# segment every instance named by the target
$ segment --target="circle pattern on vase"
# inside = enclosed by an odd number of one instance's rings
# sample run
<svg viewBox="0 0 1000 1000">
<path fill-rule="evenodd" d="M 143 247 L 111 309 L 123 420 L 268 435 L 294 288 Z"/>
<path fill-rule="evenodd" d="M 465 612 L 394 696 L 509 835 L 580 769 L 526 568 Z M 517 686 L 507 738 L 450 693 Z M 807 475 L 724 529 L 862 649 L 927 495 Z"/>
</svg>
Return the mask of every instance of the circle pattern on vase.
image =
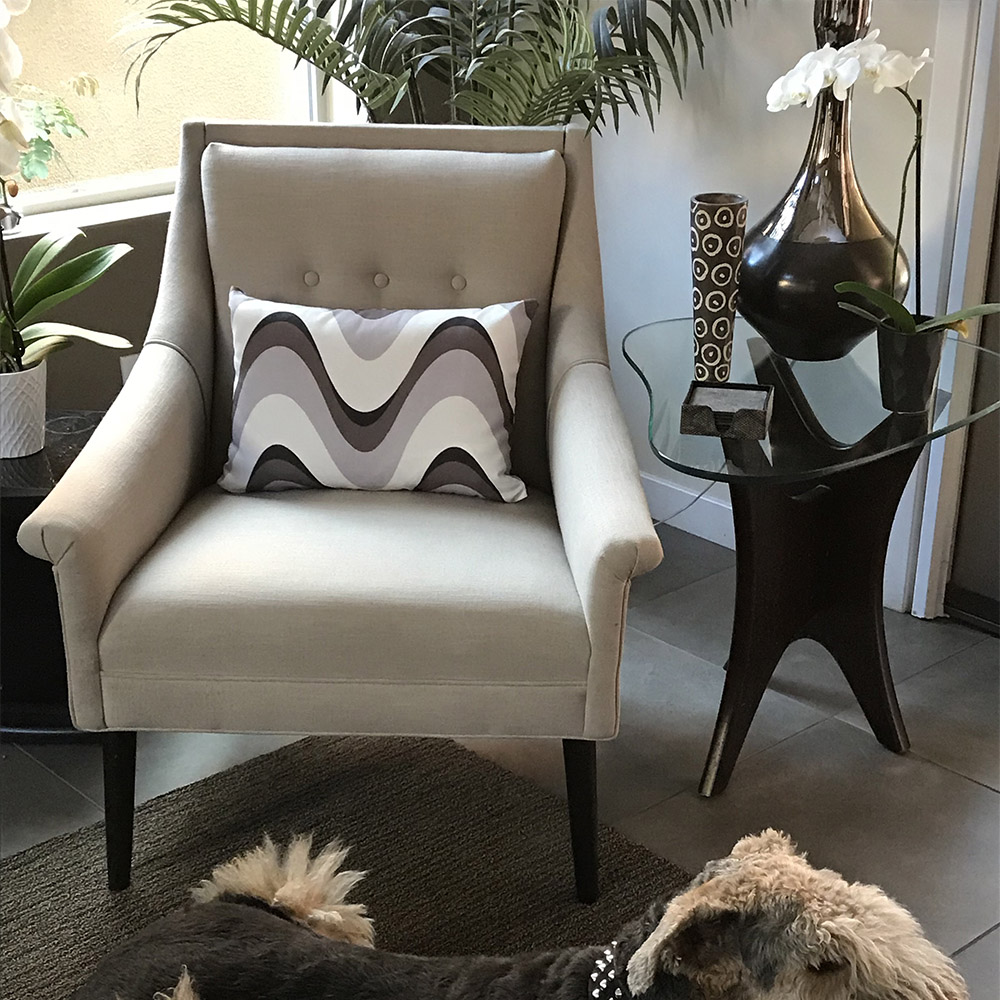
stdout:
<svg viewBox="0 0 1000 1000">
<path fill-rule="evenodd" d="M 694 317 L 695 378 L 699 381 L 726 382 L 730 373 L 735 312 L 747 214 L 747 198 L 734 194 L 695 195 L 691 200 L 692 305 Z"/>
</svg>

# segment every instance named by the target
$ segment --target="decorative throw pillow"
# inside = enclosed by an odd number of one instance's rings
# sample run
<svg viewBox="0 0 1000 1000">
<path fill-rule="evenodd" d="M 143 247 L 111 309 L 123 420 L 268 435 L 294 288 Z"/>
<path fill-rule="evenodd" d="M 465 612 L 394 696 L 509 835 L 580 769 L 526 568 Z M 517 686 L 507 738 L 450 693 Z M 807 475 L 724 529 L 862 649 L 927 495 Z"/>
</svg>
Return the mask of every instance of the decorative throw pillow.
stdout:
<svg viewBox="0 0 1000 1000">
<path fill-rule="evenodd" d="M 230 291 L 235 370 L 232 443 L 219 485 L 231 492 L 327 487 L 372 490 L 420 490 L 458 493 L 511 502 L 527 496 L 523 481 L 510 474 L 510 435 L 513 419 L 517 372 L 536 302 L 511 302 L 478 309 L 382 310 L 357 311 L 285 304 L 252 298 L 236 288 Z"/>
</svg>

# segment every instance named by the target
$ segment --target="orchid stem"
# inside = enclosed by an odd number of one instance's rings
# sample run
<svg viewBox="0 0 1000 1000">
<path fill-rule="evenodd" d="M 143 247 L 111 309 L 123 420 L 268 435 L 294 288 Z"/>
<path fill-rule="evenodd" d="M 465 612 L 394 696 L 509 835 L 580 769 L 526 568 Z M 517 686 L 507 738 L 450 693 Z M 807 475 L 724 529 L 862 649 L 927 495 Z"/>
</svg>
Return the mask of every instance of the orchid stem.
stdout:
<svg viewBox="0 0 1000 1000">
<path fill-rule="evenodd" d="M 8 364 L 13 364 L 14 370 L 18 371 L 23 370 L 22 358 L 25 350 L 25 346 L 16 322 L 13 311 L 14 303 L 4 233 L 3 221 L 0 217 L 0 270 L 2 274 L 3 285 L 2 292 L 2 310 L 4 318 L 10 329 L 13 350 L 11 354 L 4 351 L 4 357 Z M 3 190 L 3 200 L 4 210 L 10 207 L 7 199 L 6 180 L 0 177 L 0 186 Z"/>
<path fill-rule="evenodd" d="M 922 228 L 921 224 L 922 220 L 922 155 L 923 133 L 922 125 L 923 109 L 923 101 L 919 99 L 916 102 L 917 130 L 917 148 L 915 170 L 914 222 L 915 240 L 914 264 L 915 286 L 915 303 L 917 316 L 922 316 Z"/>
<path fill-rule="evenodd" d="M 911 96 L 905 88 L 893 88 L 905 98 L 912 108 L 915 118 L 915 134 L 913 144 L 905 162 L 902 177 L 900 203 L 900 208 L 894 242 L 890 289 L 890 293 L 894 294 L 901 238 L 904 219 L 908 177 L 910 168 L 920 148 L 922 129 L 922 108 Z"/>
</svg>

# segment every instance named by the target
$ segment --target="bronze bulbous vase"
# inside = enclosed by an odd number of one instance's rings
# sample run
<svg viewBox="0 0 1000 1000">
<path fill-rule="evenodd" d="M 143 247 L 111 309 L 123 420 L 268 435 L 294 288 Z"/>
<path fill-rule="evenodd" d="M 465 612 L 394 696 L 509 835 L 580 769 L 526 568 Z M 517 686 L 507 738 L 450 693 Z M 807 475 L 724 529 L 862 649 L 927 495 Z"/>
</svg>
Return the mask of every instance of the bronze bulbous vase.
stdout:
<svg viewBox="0 0 1000 1000">
<path fill-rule="evenodd" d="M 894 236 L 876 216 L 861 191 L 855 175 L 850 140 L 851 92 L 840 102 L 827 87 L 817 98 L 812 132 L 803 162 L 788 192 L 774 208 L 748 232 L 745 243 L 739 297 L 739 310 L 776 352 L 791 359 L 820 361 L 843 357 L 875 329 L 872 325 L 838 307 L 837 281 L 857 280 L 901 299 L 909 286 L 909 270 L 905 255 L 899 250 L 893 282 Z M 870 22 L 871 0 L 816 0 L 814 21 L 818 43 L 840 47 L 866 34 Z"/>
</svg>

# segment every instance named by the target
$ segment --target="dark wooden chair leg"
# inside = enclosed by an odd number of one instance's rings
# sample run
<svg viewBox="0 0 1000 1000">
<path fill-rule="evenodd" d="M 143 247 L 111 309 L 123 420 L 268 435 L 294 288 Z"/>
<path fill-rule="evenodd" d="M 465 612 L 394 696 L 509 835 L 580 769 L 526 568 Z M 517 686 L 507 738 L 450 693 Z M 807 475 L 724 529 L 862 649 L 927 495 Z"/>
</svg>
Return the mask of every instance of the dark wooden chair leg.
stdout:
<svg viewBox="0 0 1000 1000">
<path fill-rule="evenodd" d="M 599 895 L 598 872 L 598 832 L 597 797 L 596 742 L 591 740 L 563 739 L 563 745 L 570 827 L 577 895 L 578 901 L 589 904 L 596 901 Z"/>
<path fill-rule="evenodd" d="M 130 883 L 132 853 L 135 787 L 136 732 L 107 731 L 103 735 L 103 759 L 106 837 L 106 854 L 109 890 L 116 891 L 127 889 Z"/>
</svg>

